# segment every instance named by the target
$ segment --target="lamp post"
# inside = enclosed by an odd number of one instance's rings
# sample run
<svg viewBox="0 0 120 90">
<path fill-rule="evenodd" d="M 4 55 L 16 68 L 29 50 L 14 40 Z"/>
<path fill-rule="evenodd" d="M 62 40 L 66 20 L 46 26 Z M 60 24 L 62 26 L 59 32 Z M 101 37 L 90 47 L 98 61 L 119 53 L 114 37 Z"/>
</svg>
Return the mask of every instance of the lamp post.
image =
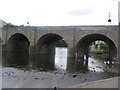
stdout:
<svg viewBox="0 0 120 90">
<path fill-rule="evenodd" d="M 109 18 L 111 18 L 111 12 L 109 12 L 109 17 L 108 22 L 111 23 L 113 21 Z"/>
<path fill-rule="evenodd" d="M 31 26 L 29 25 L 30 23 L 29 22 L 29 18 L 28 16 L 27 25 L 27 26 Z"/>
</svg>

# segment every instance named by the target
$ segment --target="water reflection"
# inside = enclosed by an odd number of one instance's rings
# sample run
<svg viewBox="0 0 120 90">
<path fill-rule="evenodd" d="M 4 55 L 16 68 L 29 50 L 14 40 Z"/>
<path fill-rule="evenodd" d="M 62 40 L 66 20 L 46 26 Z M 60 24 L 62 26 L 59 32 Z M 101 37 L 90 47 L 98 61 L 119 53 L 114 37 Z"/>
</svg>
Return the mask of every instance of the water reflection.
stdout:
<svg viewBox="0 0 120 90">
<path fill-rule="evenodd" d="M 35 69 L 41 71 L 45 71 L 58 69 L 62 69 L 66 70 L 67 56 L 67 48 L 56 48 L 56 54 L 54 55 L 53 53 L 45 54 L 30 54 L 29 56 L 28 52 L 3 52 L 2 59 L 3 62 L 2 63 L 3 66 L 9 67 L 20 68 L 20 67 L 25 69 L 26 70 L 30 70 Z"/>
<path fill-rule="evenodd" d="M 28 65 L 28 59 L 29 57 L 28 52 L 3 52 L 2 55 L 2 64 L 3 66 L 7 66 L 18 67 L 19 66 L 20 67 L 21 66 Z"/>
<path fill-rule="evenodd" d="M 26 52 L 5 52 L 7 53 L 3 53 L 2 57 L 3 56 L 2 62 L 3 60 L 2 65 L 7 67 L 11 66 L 9 67 L 21 68 L 19 67 L 29 70 L 34 69 L 45 70 L 49 70 L 50 68 L 50 70 L 54 69 L 54 62 L 55 58 L 54 58 L 53 54 L 45 55 L 38 55 L 40 54 L 34 55 L 30 55 Z"/>
<path fill-rule="evenodd" d="M 82 58 L 77 59 L 69 58 L 68 57 L 67 64 L 67 71 L 75 73 L 73 72 L 80 72 L 78 71 L 84 72 L 88 71 L 88 68 L 87 61 L 86 61 Z M 86 63 L 85 64 L 85 62 L 86 62 Z"/>
<path fill-rule="evenodd" d="M 3 66 L 6 66 L 2 68 L 3 70 L 2 74 L 3 82 L 2 81 L 3 88 L 12 88 L 10 87 L 17 88 L 46 88 L 60 87 L 65 88 L 76 85 L 81 83 L 98 80 L 108 78 L 113 77 L 113 75 L 109 75 L 108 73 L 104 72 L 104 61 L 102 60 L 97 59 L 93 59 L 93 57 L 88 58 L 88 65 L 84 64 L 86 62 L 82 59 L 84 58 L 79 59 L 67 58 L 67 48 L 56 48 L 56 53 L 54 56 L 53 54 L 45 55 L 46 54 L 41 55 L 37 54 L 38 55 L 27 55 L 29 54 L 25 52 L 21 53 L 15 52 L 11 52 L 3 53 Z M 68 69 L 67 70 L 67 71 L 64 70 Z M 12 66 L 10 67 L 7 66 Z M 20 83 L 21 82 L 23 83 Z"/>
<path fill-rule="evenodd" d="M 67 48 L 56 48 L 55 61 L 55 65 L 56 69 L 61 69 L 66 70 L 67 64 L 66 66 L 67 62 Z"/>
<path fill-rule="evenodd" d="M 44 54 L 42 55 L 36 54 L 38 55 L 30 55 L 29 58 L 29 65 L 31 68 L 32 69 L 39 69 L 37 70 L 41 71 L 54 70 L 55 69 L 54 66 L 55 56 L 54 58 L 53 54 L 45 55 Z"/>
<path fill-rule="evenodd" d="M 90 70 L 91 71 L 100 72 L 104 72 L 105 69 L 112 68 L 112 69 L 116 67 L 114 61 L 109 61 L 109 62 L 105 60 L 95 59 L 93 57 L 89 57 L 88 60 L 84 60 L 84 58 L 75 59 L 73 58 L 67 58 L 67 48 L 56 48 L 56 52 L 54 56 L 53 52 L 52 54 L 41 54 L 43 55 L 37 54 L 29 55 L 28 52 L 9 52 L 3 53 L 2 62 L 3 66 L 7 66 L 7 67 L 9 66 L 17 68 L 21 68 L 20 67 L 25 69 L 26 70 L 33 70 L 33 69 L 41 71 L 55 70 L 57 69 L 66 70 L 70 72 L 76 72 L 81 71 L 82 73 L 82 71 L 86 72 Z"/>
</svg>

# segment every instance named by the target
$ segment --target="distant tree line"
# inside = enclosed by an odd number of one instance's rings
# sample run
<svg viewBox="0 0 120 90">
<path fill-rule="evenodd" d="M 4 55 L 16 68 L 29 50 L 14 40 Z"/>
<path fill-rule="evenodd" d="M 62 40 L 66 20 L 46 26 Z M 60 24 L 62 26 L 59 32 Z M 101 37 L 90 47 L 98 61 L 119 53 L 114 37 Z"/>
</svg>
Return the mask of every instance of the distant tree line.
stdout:
<svg viewBox="0 0 120 90">
<path fill-rule="evenodd" d="M 16 27 L 24 27 L 24 25 L 21 25 L 17 26 L 19 25 L 14 25 L 10 23 L 6 23 L 3 27 L 13 27 L 11 28 Z"/>
</svg>

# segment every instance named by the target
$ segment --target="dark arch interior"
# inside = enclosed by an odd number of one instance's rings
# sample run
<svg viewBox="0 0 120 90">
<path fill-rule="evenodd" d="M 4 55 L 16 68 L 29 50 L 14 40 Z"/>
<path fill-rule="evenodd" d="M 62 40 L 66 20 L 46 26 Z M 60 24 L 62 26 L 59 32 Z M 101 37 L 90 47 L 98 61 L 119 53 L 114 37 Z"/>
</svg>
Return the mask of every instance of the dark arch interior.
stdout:
<svg viewBox="0 0 120 90">
<path fill-rule="evenodd" d="M 10 51 L 28 51 L 28 50 L 30 43 L 26 36 L 23 35 L 19 33 L 12 35 L 8 41 L 7 44 L 7 50 Z"/>
<path fill-rule="evenodd" d="M 55 49 L 54 51 L 57 41 L 58 43 L 58 41 L 64 39 L 62 37 L 56 34 L 50 33 L 49 34 L 43 35 L 38 41 L 36 45 L 36 50 L 37 52 L 46 54 L 50 53 L 54 53 Z"/>
<path fill-rule="evenodd" d="M 85 53 L 88 57 L 89 55 L 88 56 L 89 52 L 89 46 L 91 43 L 96 41 L 99 40 L 103 41 L 108 45 L 109 49 L 109 58 L 112 58 L 110 59 L 115 58 L 116 58 L 117 51 L 115 50 L 117 50 L 115 45 L 112 40 L 111 40 L 107 37 L 103 35 L 99 34 L 90 34 L 92 35 L 88 35 L 84 37 L 78 42 L 76 50 L 78 54 L 79 57 L 82 57 Z"/>
<path fill-rule="evenodd" d="M 55 65 L 56 57 L 55 59 L 56 52 L 56 48 L 55 48 L 57 43 L 61 40 L 62 40 L 64 39 L 60 36 L 56 34 L 51 33 L 43 35 L 37 42 L 36 45 L 35 49 L 36 47 L 36 51 L 35 51 L 37 56 L 34 57 L 36 57 L 34 62 L 36 62 L 39 67 L 41 64 L 46 67 L 46 65 L 48 69 L 48 67 L 51 68 L 55 68 L 56 63 Z"/>
</svg>

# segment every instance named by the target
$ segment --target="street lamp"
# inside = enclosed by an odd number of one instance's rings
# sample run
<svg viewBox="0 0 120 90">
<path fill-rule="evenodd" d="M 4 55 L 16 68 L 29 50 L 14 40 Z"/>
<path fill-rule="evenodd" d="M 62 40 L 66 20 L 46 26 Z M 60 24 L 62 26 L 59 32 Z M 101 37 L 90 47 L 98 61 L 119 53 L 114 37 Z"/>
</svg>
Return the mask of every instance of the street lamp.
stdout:
<svg viewBox="0 0 120 90">
<path fill-rule="evenodd" d="M 111 18 L 110 20 L 111 15 L 110 11 L 109 13 L 109 17 L 108 22 L 112 22 Z"/>
</svg>

